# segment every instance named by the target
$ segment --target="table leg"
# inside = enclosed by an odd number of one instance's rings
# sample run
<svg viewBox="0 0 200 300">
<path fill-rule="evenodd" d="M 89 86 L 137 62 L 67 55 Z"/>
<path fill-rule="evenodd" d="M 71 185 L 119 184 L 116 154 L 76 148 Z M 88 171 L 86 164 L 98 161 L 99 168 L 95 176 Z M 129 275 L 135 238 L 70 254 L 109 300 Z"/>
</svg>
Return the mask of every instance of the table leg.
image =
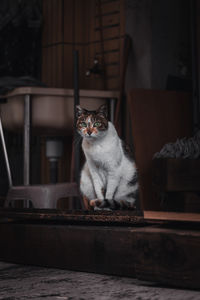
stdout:
<svg viewBox="0 0 200 300">
<path fill-rule="evenodd" d="M 31 99 L 30 95 L 25 95 L 24 102 L 24 171 L 23 176 L 24 174 L 24 185 L 29 185 L 30 183 L 30 128 L 31 110 Z"/>
<path fill-rule="evenodd" d="M 8 177 L 9 188 L 11 188 L 13 184 L 12 181 L 12 179 L 10 167 L 8 157 L 5 141 L 3 130 L 1 119 L 0 117 L 0 134 L 2 145 L 4 155 L 6 166 L 7 173 Z"/>
</svg>

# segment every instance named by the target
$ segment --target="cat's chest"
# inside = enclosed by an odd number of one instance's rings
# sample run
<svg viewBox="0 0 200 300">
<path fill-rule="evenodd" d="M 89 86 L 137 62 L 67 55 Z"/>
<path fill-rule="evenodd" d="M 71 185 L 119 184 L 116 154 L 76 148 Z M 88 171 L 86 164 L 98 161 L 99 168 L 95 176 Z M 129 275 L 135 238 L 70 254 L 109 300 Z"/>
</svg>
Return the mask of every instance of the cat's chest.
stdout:
<svg viewBox="0 0 200 300">
<path fill-rule="evenodd" d="M 97 163 L 105 162 L 109 160 L 110 160 L 110 156 L 111 156 L 113 151 L 111 145 L 104 143 L 105 144 L 101 144 L 95 143 L 97 144 L 91 144 L 83 143 L 83 150 L 86 156 L 86 158 L 92 160 Z"/>
<path fill-rule="evenodd" d="M 105 151 L 105 147 L 103 147 L 100 145 L 90 145 L 83 148 L 83 149 L 87 157 L 88 157 L 88 156 L 94 160 L 100 160 L 106 155 L 106 151 L 107 153 L 108 151 L 109 150 Z"/>
</svg>

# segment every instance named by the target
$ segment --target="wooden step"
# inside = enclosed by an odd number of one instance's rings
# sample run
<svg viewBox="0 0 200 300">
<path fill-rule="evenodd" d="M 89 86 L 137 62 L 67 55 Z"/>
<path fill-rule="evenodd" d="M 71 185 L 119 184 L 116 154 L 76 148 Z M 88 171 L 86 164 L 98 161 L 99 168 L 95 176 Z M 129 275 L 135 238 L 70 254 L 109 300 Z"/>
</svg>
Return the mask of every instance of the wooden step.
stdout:
<svg viewBox="0 0 200 300">
<path fill-rule="evenodd" d="M 19 216 L 10 215 L 3 210 L 0 215 L 0 239 L 1 243 L 0 252 L 0 260 L 5 261 L 26 264 L 69 269 L 74 270 L 134 277 L 172 286 L 186 288 L 200 288 L 200 227 L 199 223 L 189 222 L 180 222 L 174 226 L 172 222 L 166 223 L 161 222 L 156 225 L 152 223 L 148 223 L 143 217 L 135 216 L 137 221 L 130 223 L 117 223 L 113 221 L 108 222 L 110 216 L 105 214 L 107 221 L 96 222 L 87 221 L 93 215 L 89 214 L 85 225 L 79 221 L 66 219 L 65 214 L 60 212 L 57 220 L 55 212 L 52 215 L 44 210 L 42 217 L 42 212 L 35 217 L 33 211 L 26 219 L 22 214 L 20 220 L 20 212 L 15 212 Z M 98 218 L 98 214 L 96 214 L 96 221 Z"/>
</svg>

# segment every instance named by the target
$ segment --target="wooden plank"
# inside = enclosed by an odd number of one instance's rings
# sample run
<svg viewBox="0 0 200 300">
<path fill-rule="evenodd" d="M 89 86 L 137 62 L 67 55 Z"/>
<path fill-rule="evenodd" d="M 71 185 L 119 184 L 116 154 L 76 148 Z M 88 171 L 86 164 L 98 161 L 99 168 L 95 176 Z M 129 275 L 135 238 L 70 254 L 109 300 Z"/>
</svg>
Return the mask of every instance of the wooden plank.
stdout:
<svg viewBox="0 0 200 300">
<path fill-rule="evenodd" d="M 170 224 L 172 222 L 182 223 L 186 222 L 187 226 L 189 223 L 200 223 L 200 213 L 185 213 L 175 212 L 153 211 L 143 211 L 144 219 L 141 215 L 141 211 L 122 211 L 100 211 L 102 212 L 94 211 L 83 211 L 75 210 L 77 211 L 58 209 L 59 210 L 47 209 L 42 210 L 38 209 L 10 209 L 0 208 L 0 216 L 1 220 L 6 218 L 10 220 L 21 220 L 29 222 L 34 221 L 54 221 L 71 222 L 81 222 L 86 224 L 91 224 L 95 222 L 101 223 L 130 225 L 139 224 L 148 224 L 149 221 L 152 225 L 152 221 L 154 221 L 162 223 L 162 222 Z"/>
<path fill-rule="evenodd" d="M 86 40 L 88 25 L 87 27 L 88 21 L 85 17 L 86 15 L 86 5 L 87 5 L 86 1 L 78 0 L 76 0 L 75 3 L 75 13 L 74 28 L 74 32 L 75 44 L 85 43 L 89 41 Z"/>
<path fill-rule="evenodd" d="M 107 80 L 107 88 L 110 90 L 119 90 L 120 88 L 120 82 L 119 77 L 114 77 L 116 78 L 111 78 Z"/>
<path fill-rule="evenodd" d="M 72 89 L 52 88 L 48 88 L 28 87 L 19 87 L 10 92 L 6 94 L 6 98 L 11 98 L 20 95 L 30 94 L 33 95 L 38 95 L 55 96 L 53 95 L 60 96 L 71 96 L 71 98 L 74 94 L 74 90 Z M 98 98 L 106 98 L 104 99 L 111 98 L 118 98 L 119 96 L 119 92 L 117 91 L 110 91 L 94 90 L 90 89 L 92 90 L 80 90 L 80 96 L 82 97 L 93 98 L 97 97 Z M 0 98 L 5 98 L 5 94 L 4 96 L 0 96 Z"/>
<path fill-rule="evenodd" d="M 52 72 L 53 78 L 52 87 L 62 88 L 63 86 L 63 79 L 64 81 L 63 75 L 64 77 L 63 70 L 63 45 L 58 45 L 53 47 L 52 48 L 53 52 L 52 59 Z"/>
<path fill-rule="evenodd" d="M 118 0 L 116 0 L 114 1 L 102 3 L 101 1 L 101 11 L 102 15 L 111 14 L 119 12 L 120 8 L 120 1 Z M 97 6 L 96 11 L 98 15 L 98 4 L 96 4 Z"/>
<path fill-rule="evenodd" d="M 119 13 L 114 13 L 114 14 L 103 16 L 102 17 L 102 23 L 103 27 L 107 27 L 115 25 L 119 25 L 120 21 L 120 17 Z M 95 20 L 95 27 L 98 28 L 100 27 L 99 21 L 99 17 L 96 17 Z"/>
<path fill-rule="evenodd" d="M 42 81 L 51 87 L 63 87 L 63 70 L 62 72 L 63 64 L 63 45 L 55 45 L 57 46 L 52 46 L 47 48 L 43 48 L 43 58 L 44 56 L 43 62 L 43 66 L 42 71 L 45 73 L 42 73 Z"/>
<path fill-rule="evenodd" d="M 62 16 L 63 8 L 63 1 L 61 0 L 52 0 L 51 11 L 52 9 L 52 16 L 51 25 L 50 29 L 52 33 L 52 38 L 51 43 L 59 43 L 63 42 L 63 14 Z"/>
<path fill-rule="evenodd" d="M 74 43 L 74 38 L 75 40 L 74 33 L 74 28 L 75 24 L 74 24 L 75 6 L 75 1 L 73 0 L 66 0 L 68 1 L 63 1 L 64 3 L 63 17 L 64 19 L 64 26 L 63 30 L 64 32 L 64 42 L 67 43 Z"/>
<path fill-rule="evenodd" d="M 88 35 L 89 33 L 89 43 L 94 42 L 95 40 L 95 22 L 96 6 L 96 1 L 92 0 L 89 0 L 88 8 L 89 28 Z"/>
<path fill-rule="evenodd" d="M 62 5 L 63 1 L 61 0 L 45 0 L 43 3 L 43 34 L 42 43 L 43 47 L 48 46 L 54 44 L 63 42 L 63 33 L 62 26 L 63 26 L 62 19 L 63 21 L 62 14 L 63 9 Z"/>
<path fill-rule="evenodd" d="M 106 40 L 119 38 L 120 34 L 120 28 L 118 24 L 117 26 L 105 28 L 103 30 L 103 40 Z M 100 35 L 100 31 L 98 28 L 95 32 L 95 41 L 99 41 L 101 40 Z"/>
<path fill-rule="evenodd" d="M 120 228 L 113 230 L 106 227 L 102 228 L 98 228 L 79 226 L 68 226 L 46 225 L 44 226 L 40 225 L 0 224 L 0 238 L 1 242 L 0 253 L 0 259 L 4 261 L 10 261 L 19 263 L 54 267 L 61 268 L 65 268 L 73 270 L 112 274 L 118 273 L 130 276 L 134 274 L 134 266 L 132 262 L 131 247 L 131 239 L 126 238 L 130 236 L 127 231 Z"/>
<path fill-rule="evenodd" d="M 112 65 L 106 65 L 106 72 L 107 78 L 112 77 L 119 77 L 119 65 L 115 65 L 116 64 Z"/>
<path fill-rule="evenodd" d="M 42 55 L 43 55 L 42 60 L 42 72 L 41 76 L 42 78 L 42 82 L 44 82 L 47 86 L 51 86 L 52 80 L 52 72 L 50 71 L 51 65 L 50 66 L 49 61 L 51 61 L 52 54 L 52 50 L 51 47 L 47 47 L 49 48 L 43 48 Z"/>
<path fill-rule="evenodd" d="M 87 77 L 85 82 L 88 89 L 90 88 L 98 90 L 105 90 L 103 77 L 99 75 L 95 75 L 93 74 L 89 77 Z"/>
<path fill-rule="evenodd" d="M 126 12 L 127 14 L 126 9 L 126 4 L 125 0 L 120 0 L 120 36 L 124 36 L 126 33 Z"/>
<path fill-rule="evenodd" d="M 106 52 L 119 51 L 119 39 L 117 38 L 115 39 L 104 41 L 104 51 Z M 98 41 L 95 45 L 95 49 L 97 54 L 101 53 L 101 43 L 99 42 Z"/>
<path fill-rule="evenodd" d="M 199 279 L 200 277 L 199 271 L 200 263 L 200 234 L 199 227 L 197 230 L 169 229 L 150 227 L 141 228 L 134 232 L 132 238 L 134 265 L 137 278 L 144 280 L 151 280 L 166 285 L 185 288 L 200 288 L 200 283 Z"/>
<path fill-rule="evenodd" d="M 142 225 L 146 224 L 142 216 L 142 212 L 140 211 L 105 211 L 96 211 L 70 210 L 48 209 L 12 209 L 0 208 L 0 220 L 4 222 L 5 220 L 14 221 L 21 221 L 25 222 L 30 223 L 34 221 L 40 223 L 51 223 L 56 221 L 57 223 L 62 222 L 66 224 L 85 224 L 89 225 L 100 224 L 121 225 L 126 226 L 135 224 Z"/>
<path fill-rule="evenodd" d="M 117 37 L 119 37 L 120 33 L 119 25 L 120 25 L 118 21 L 117 22 L 119 15 L 119 1 L 114 1 L 110 3 L 101 4 L 101 13 L 103 13 L 99 15 L 99 9 L 97 4 L 91 8 L 90 15 L 91 19 L 90 26 L 90 39 L 89 37 L 90 42 L 96 42 L 100 41 L 100 37 L 99 26 L 100 18 L 102 18 L 103 28 L 103 39 L 106 40 Z M 96 15 L 95 17 L 95 13 L 96 11 Z"/>
<path fill-rule="evenodd" d="M 153 227 L 135 227 L 83 226 L 38 224 L 0 223 L 0 238 L 1 242 L 0 253 L 0 259 L 4 261 L 27 264 L 70 269 L 74 270 L 134 277 L 176 287 L 187 288 L 200 288 L 200 230 L 172 229 Z"/>
<path fill-rule="evenodd" d="M 119 50 L 107 53 L 104 54 L 105 62 L 106 65 L 114 63 L 119 63 L 119 51 L 117 51 Z"/>
<path fill-rule="evenodd" d="M 192 116 L 191 95 L 192 94 L 172 91 L 162 91 L 138 89 L 135 89 L 128 93 L 128 105 L 131 116 L 132 126 L 132 131 L 135 149 L 135 158 L 139 173 L 140 189 L 140 197 L 143 210 L 158 210 L 160 207 L 159 199 L 153 198 L 152 179 L 152 161 L 153 155 L 161 149 L 165 143 L 175 142 L 177 138 L 191 135 L 192 131 Z M 141 124 L 141 118 L 143 121 Z"/>
<path fill-rule="evenodd" d="M 185 222 L 200 222 L 200 214 L 196 213 L 188 213 L 172 212 L 154 211 L 146 211 L 145 209 L 144 214 L 144 218 L 145 220 L 149 220 L 168 221 Z"/>
<path fill-rule="evenodd" d="M 73 88 L 73 52 L 74 46 L 71 44 L 64 45 L 64 50 L 63 67 L 63 88 L 67 88 L 69 89 Z"/>
</svg>

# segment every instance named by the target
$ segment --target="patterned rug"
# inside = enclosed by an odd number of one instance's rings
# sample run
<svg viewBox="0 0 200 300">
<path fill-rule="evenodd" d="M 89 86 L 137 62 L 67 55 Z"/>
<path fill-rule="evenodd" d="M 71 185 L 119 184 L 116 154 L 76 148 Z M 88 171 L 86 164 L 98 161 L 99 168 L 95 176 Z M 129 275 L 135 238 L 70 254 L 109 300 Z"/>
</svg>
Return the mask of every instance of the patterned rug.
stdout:
<svg viewBox="0 0 200 300">
<path fill-rule="evenodd" d="M 119 299 L 126 300 L 130 299 L 143 300 L 165 300 L 169 299 L 182 300 L 186 299 L 195 300 L 200 299 L 200 292 L 196 291 L 174 289 L 163 287 L 159 287 L 154 284 L 137 280 L 132 278 L 119 277 L 72 271 L 40 267 L 19 265 L 1 262 L 0 263 L 0 299 L 9 300 L 39 299 L 62 300 L 102 300 Z"/>
</svg>

